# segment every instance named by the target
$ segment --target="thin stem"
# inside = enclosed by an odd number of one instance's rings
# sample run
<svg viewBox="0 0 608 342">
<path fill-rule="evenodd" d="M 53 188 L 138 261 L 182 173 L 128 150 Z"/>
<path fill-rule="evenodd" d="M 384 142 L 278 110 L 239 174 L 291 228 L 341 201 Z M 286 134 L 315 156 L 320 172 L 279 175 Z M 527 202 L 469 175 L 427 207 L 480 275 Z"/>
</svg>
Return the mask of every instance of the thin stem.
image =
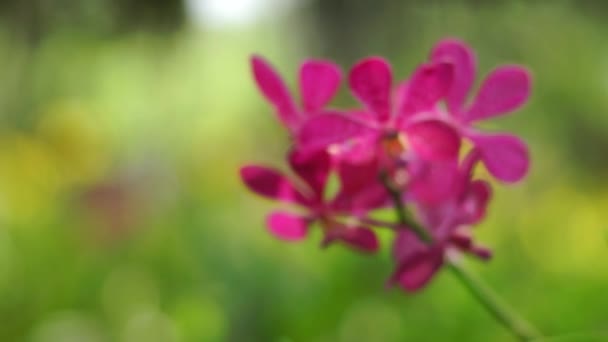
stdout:
<svg viewBox="0 0 608 342">
<path fill-rule="evenodd" d="M 428 233 L 426 229 L 417 224 L 412 220 L 410 220 L 407 213 L 405 209 L 405 205 L 403 201 L 402 194 L 400 190 L 392 181 L 387 173 L 382 173 L 381 180 L 383 184 L 389 193 L 394 203 L 397 214 L 398 221 L 401 225 L 405 226 L 413 231 L 417 235 L 420 240 L 430 244 L 433 240 L 432 236 Z"/>
<path fill-rule="evenodd" d="M 516 336 L 520 341 L 531 341 L 542 337 L 536 328 L 520 317 L 501 299 L 477 276 L 461 264 L 452 261 L 447 263 L 448 267 L 452 272 L 478 301 L 494 316 L 496 320 L 502 324 Z"/>
<path fill-rule="evenodd" d="M 488 286 L 483 283 L 481 279 L 475 276 L 460 264 L 450 260 L 447 264 L 449 268 L 471 293 L 494 317 L 499 322 L 515 335 L 520 341 L 530 341 L 543 337 L 531 324 L 520 317 L 497 296 Z M 410 219 L 407 214 L 400 190 L 391 180 L 388 174 L 384 173 L 381 176 L 381 180 L 392 198 L 399 222 L 399 224 L 410 229 L 418 236 L 420 240 L 428 244 L 433 244 L 433 238 L 426 229 Z"/>
</svg>

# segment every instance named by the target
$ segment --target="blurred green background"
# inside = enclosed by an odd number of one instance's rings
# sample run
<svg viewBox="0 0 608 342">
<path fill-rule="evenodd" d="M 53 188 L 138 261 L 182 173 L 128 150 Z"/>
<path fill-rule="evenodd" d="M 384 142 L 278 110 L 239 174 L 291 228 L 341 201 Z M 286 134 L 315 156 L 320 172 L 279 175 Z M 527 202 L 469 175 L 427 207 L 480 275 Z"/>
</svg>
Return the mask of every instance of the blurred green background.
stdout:
<svg viewBox="0 0 608 342">
<path fill-rule="evenodd" d="M 515 187 L 498 187 L 486 222 L 476 229 L 479 240 L 495 249 L 495 259 L 486 265 L 471 261 L 471 266 L 515 307 L 547 334 L 608 330 L 608 107 L 608 6 L 599 1 L 473 1 L 251 0 L 88 0 L 4 0 L 0 7 L 0 341 L 295 341 L 512 341 L 511 336 L 487 314 L 449 273 L 441 273 L 427 289 L 413 296 L 383 285 L 392 268 L 387 247 L 378 256 L 363 256 L 337 246 L 324 250 L 318 249 L 319 233 L 302 244 L 286 244 L 273 239 L 263 227 L 264 215 L 274 204 L 251 195 L 239 182 L 237 171 L 241 164 L 255 161 L 280 166 L 287 139 L 252 82 L 247 61 L 251 53 L 263 54 L 294 86 L 298 63 L 307 56 L 336 59 L 345 69 L 361 57 L 379 53 L 392 61 L 397 77 L 405 79 L 438 39 L 449 35 L 467 40 L 477 51 L 481 75 L 500 63 L 522 63 L 532 68 L 535 80 L 532 101 L 515 115 L 492 121 L 487 128 L 519 132 L 530 144 L 534 162 L 529 179 Z M 354 104 L 344 88 L 335 105 Z M 385 248 L 391 236 L 382 236 Z"/>
</svg>

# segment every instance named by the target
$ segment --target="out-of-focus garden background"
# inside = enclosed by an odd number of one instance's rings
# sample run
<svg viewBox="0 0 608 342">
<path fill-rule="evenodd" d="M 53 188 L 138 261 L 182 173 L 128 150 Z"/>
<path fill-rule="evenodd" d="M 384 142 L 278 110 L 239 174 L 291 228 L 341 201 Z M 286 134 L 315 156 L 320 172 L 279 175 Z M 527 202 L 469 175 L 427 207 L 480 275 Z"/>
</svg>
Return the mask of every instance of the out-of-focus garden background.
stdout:
<svg viewBox="0 0 608 342">
<path fill-rule="evenodd" d="M 339 246 L 318 250 L 319 234 L 302 244 L 284 244 L 269 236 L 262 223 L 270 203 L 248 193 L 237 178 L 238 165 L 255 160 L 279 166 L 287 138 L 251 81 L 248 58 L 254 52 L 269 58 L 294 86 L 298 63 L 305 57 L 333 58 L 345 69 L 360 57 L 378 53 L 390 59 L 399 78 L 406 78 L 438 39 L 449 35 L 463 38 L 477 50 L 482 74 L 501 63 L 522 63 L 532 68 L 535 80 L 532 101 L 515 115 L 494 121 L 490 128 L 517 131 L 530 142 L 534 163 L 529 179 L 514 187 L 498 188 L 487 221 L 477 229 L 478 238 L 495 249 L 495 259 L 487 265 L 470 263 L 491 285 L 543 331 L 551 334 L 608 330 L 608 45 L 608 6 L 599 1 L 388 1 L 318 0 L 89 0 L 4 0 L 0 7 L 0 341 L 73 341 L 511 341 L 511 337 L 487 314 L 449 273 L 443 273 L 422 293 L 410 295 L 383 287 L 392 266 L 387 249 L 375 257 L 360 256 Z M 345 88 L 335 104 L 352 104 Z"/>
</svg>

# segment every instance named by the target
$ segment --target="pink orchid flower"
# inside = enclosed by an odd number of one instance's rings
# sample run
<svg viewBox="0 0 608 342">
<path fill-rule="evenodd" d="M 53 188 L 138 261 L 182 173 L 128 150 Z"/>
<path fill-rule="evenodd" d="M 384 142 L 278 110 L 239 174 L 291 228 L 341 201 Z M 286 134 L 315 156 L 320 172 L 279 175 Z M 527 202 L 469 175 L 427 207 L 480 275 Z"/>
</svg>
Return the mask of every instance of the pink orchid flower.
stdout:
<svg viewBox="0 0 608 342">
<path fill-rule="evenodd" d="M 362 215 L 371 209 L 381 207 L 387 202 L 386 191 L 380 184 L 368 182 L 370 178 L 375 179 L 378 167 L 372 163 L 365 165 L 338 164 L 338 172 L 342 187 L 331 200 L 325 200 L 324 193 L 328 177 L 332 167 L 331 156 L 325 151 L 318 151 L 312 154 L 295 151 L 289 155 L 289 162 L 292 169 L 301 179 L 304 186 L 298 186 L 276 170 L 260 166 L 250 165 L 240 169 L 241 178 L 250 190 L 262 196 L 298 206 L 304 210 L 304 214 L 294 214 L 282 211 L 275 211 L 268 216 L 267 224 L 271 233 L 280 239 L 290 241 L 303 240 L 307 235 L 311 224 L 319 222 L 325 234 L 322 246 L 338 241 L 365 252 L 375 252 L 378 248 L 378 241 L 374 232 L 369 228 L 359 225 L 351 226 L 339 220 L 340 215 Z"/>
<path fill-rule="evenodd" d="M 259 89 L 264 96 L 275 108 L 279 119 L 292 135 L 295 135 L 307 119 L 322 112 L 324 108 L 337 92 L 341 81 L 341 72 L 339 67 L 332 62 L 321 60 L 308 60 L 302 63 L 299 72 L 299 84 L 302 104 L 301 109 L 296 105 L 288 89 L 282 79 L 269 63 L 259 56 L 252 56 L 251 65 L 254 78 Z"/>
<path fill-rule="evenodd" d="M 451 198 L 438 204 L 430 205 L 418 204 L 418 212 L 424 225 L 432 235 L 434 242 L 429 245 L 424 243 L 410 230 L 403 230 L 396 237 L 393 247 L 393 255 L 397 263 L 397 268 L 388 283 L 393 284 L 398 284 L 408 291 L 415 291 L 424 287 L 443 264 L 447 253 L 452 250 L 467 252 L 485 260 L 491 258 L 491 252 L 487 249 L 474 244 L 470 236 L 469 227 L 478 223 L 484 218 L 487 206 L 491 196 L 491 188 L 487 182 L 480 180 L 471 180 L 473 167 L 480 157 L 479 151 L 473 150 L 467 157 L 458 171 L 459 180 Z"/>
<path fill-rule="evenodd" d="M 505 65 L 497 67 L 484 80 L 475 98 L 469 105 L 466 101 L 474 82 L 476 74 L 476 58 L 471 48 L 461 41 L 453 39 L 446 39 L 438 43 L 432 50 L 430 59 L 434 62 L 448 62 L 453 64 L 454 70 L 452 84 L 446 96 L 447 112 L 447 120 L 455 126 L 461 135 L 470 139 L 479 151 L 483 162 L 490 173 L 498 179 L 507 182 L 515 182 L 520 180 L 526 175 L 529 168 L 529 153 L 526 145 L 522 140 L 515 136 L 507 134 L 483 134 L 473 128 L 473 124 L 479 121 L 511 112 L 517 109 L 525 103 L 530 95 L 531 81 L 530 73 L 523 67 L 516 65 Z"/>
<path fill-rule="evenodd" d="M 365 107 L 364 111 L 353 111 L 349 113 L 329 113 L 313 117 L 303 125 L 297 137 L 298 147 L 305 150 L 323 149 L 335 144 L 356 145 L 355 154 L 375 155 L 380 151 L 392 158 L 410 149 L 418 157 L 430 160 L 445 160 L 457 158 L 460 145 L 460 137 L 451 126 L 437 119 L 423 120 L 411 120 L 417 113 L 433 110 L 439 100 L 446 96 L 451 83 L 452 69 L 450 63 L 436 62 L 426 63 L 416 71 L 410 82 L 408 95 L 392 102 L 393 78 L 390 64 L 380 57 L 372 57 L 361 60 L 349 72 L 349 83 L 351 91 Z"/>
</svg>

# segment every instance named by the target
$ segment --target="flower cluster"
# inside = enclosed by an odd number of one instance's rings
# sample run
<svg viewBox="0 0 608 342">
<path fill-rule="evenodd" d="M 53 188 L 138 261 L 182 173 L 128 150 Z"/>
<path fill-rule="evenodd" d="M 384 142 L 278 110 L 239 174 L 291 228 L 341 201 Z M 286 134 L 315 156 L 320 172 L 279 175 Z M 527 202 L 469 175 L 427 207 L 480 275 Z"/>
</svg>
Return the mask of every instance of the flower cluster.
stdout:
<svg viewBox="0 0 608 342">
<path fill-rule="evenodd" d="M 521 66 L 509 65 L 497 67 L 485 78 L 475 96 L 470 96 L 476 74 L 476 56 L 466 44 L 454 39 L 445 39 L 433 48 L 428 60 L 423 63 L 404 81 L 395 83 L 389 63 L 380 57 L 369 57 L 358 62 L 349 71 L 347 81 L 351 92 L 362 105 L 358 108 L 342 110 L 327 107 L 342 83 L 342 74 L 338 66 L 326 60 L 306 60 L 299 69 L 300 105 L 296 102 L 280 77 L 264 59 L 255 55 L 251 60 L 253 75 L 262 94 L 273 106 L 280 121 L 287 129 L 293 141 L 287 159 L 294 176 L 289 177 L 272 168 L 251 165 L 241 168 L 241 177 L 247 187 L 259 195 L 298 207 L 296 212 L 276 211 L 268 215 L 267 224 L 271 233 L 282 240 L 295 241 L 305 238 L 314 223 L 323 230 L 322 246 L 341 243 L 363 252 L 376 252 L 380 244 L 373 229 L 388 228 L 394 230 L 393 251 L 395 270 L 389 281 L 411 292 L 422 288 L 449 258 L 460 253 L 468 253 L 485 260 L 491 257 L 491 251 L 472 242 L 470 229 L 484 218 L 492 192 L 488 181 L 474 178 L 474 168 L 480 162 L 494 178 L 505 183 L 517 182 L 526 175 L 529 165 L 527 146 L 517 137 L 509 134 L 482 132 L 474 126 L 477 122 L 514 111 L 527 101 L 530 91 L 530 74 Z M 385 222 L 372 217 L 375 211 L 392 206 L 397 210 L 399 222 Z M 328 179 L 333 172 L 340 182 L 338 191 L 328 191 Z M 461 146 L 466 139 L 471 148 Z"/>
</svg>

